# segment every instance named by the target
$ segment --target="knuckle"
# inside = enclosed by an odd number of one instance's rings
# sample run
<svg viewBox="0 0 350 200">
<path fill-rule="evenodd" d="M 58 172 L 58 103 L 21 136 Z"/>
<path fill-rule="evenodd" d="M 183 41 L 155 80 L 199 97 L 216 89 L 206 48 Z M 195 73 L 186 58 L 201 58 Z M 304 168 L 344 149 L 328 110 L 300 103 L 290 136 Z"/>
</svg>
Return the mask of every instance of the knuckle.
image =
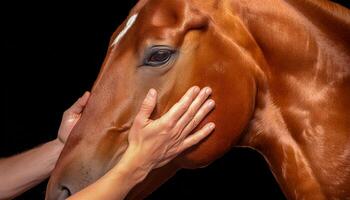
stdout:
<svg viewBox="0 0 350 200">
<path fill-rule="evenodd" d="M 69 116 L 70 114 L 70 110 L 68 109 L 63 112 L 63 116 Z"/>
<path fill-rule="evenodd" d="M 200 122 L 199 119 L 195 118 L 193 120 L 193 126 L 197 126 L 199 123 Z"/>
<path fill-rule="evenodd" d="M 195 111 L 190 111 L 189 114 L 189 118 L 192 119 L 195 117 L 196 113 Z"/>
<path fill-rule="evenodd" d="M 191 144 L 192 146 L 198 144 L 201 140 L 199 138 L 195 138 L 191 140 Z"/>
<path fill-rule="evenodd" d="M 149 104 L 151 103 L 147 101 L 144 101 L 141 106 L 141 109 L 144 110 L 148 110 L 153 106 Z"/>
<path fill-rule="evenodd" d="M 195 119 L 194 119 L 192 124 L 191 125 L 191 130 L 195 129 L 197 126 L 199 122 L 199 120 Z"/>
<path fill-rule="evenodd" d="M 173 155 L 176 157 L 179 153 L 181 153 L 180 149 L 181 151 L 180 147 L 180 143 L 179 146 L 178 144 L 174 150 L 174 151 Z"/>
<path fill-rule="evenodd" d="M 197 114 L 199 118 L 203 118 L 207 111 L 199 110 L 201 111 L 197 111 L 199 112 Z"/>
<path fill-rule="evenodd" d="M 136 116 L 134 120 L 133 124 L 137 125 L 137 126 L 142 124 L 143 119 L 139 116 Z"/>
<path fill-rule="evenodd" d="M 185 99 L 186 104 L 187 103 L 191 101 L 192 101 L 192 97 L 191 96 L 187 96 Z"/>
<path fill-rule="evenodd" d="M 169 120 L 163 123 L 163 127 L 167 130 L 169 130 L 173 129 L 175 124 L 173 120 Z"/>
<path fill-rule="evenodd" d="M 175 135 L 176 133 L 176 137 L 181 137 L 182 133 L 180 128 L 178 127 L 174 127 L 172 131 L 174 132 Z"/>
<path fill-rule="evenodd" d="M 191 146 L 198 143 L 199 139 L 198 137 L 192 137 L 189 141 L 189 143 Z"/>
<path fill-rule="evenodd" d="M 179 111 L 183 113 L 187 111 L 187 107 L 186 109 L 185 105 L 181 105 L 179 109 Z"/>
<path fill-rule="evenodd" d="M 175 132 L 176 141 L 177 143 L 181 143 L 184 139 L 186 136 L 186 134 L 182 134 L 184 133 L 178 129 L 179 130 Z"/>
<path fill-rule="evenodd" d="M 168 135 L 168 131 L 164 129 L 162 129 L 159 133 L 159 135 L 164 136 L 164 135 Z"/>
</svg>

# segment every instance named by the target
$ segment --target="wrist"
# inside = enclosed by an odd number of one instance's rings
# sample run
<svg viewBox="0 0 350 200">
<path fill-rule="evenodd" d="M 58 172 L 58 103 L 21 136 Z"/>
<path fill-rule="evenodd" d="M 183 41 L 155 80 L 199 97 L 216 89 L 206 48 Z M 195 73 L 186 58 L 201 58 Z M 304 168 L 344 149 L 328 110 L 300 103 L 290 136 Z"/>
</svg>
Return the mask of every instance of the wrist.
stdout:
<svg viewBox="0 0 350 200">
<path fill-rule="evenodd" d="M 55 140 L 59 141 L 60 143 L 64 145 L 65 143 L 65 142 L 59 135 Z"/>
<path fill-rule="evenodd" d="M 143 181 L 147 176 L 152 169 L 152 168 L 150 164 L 143 161 L 144 156 L 143 156 L 142 152 L 137 149 L 128 147 L 122 158 L 118 164 L 117 165 L 118 171 L 122 173 L 128 177 L 133 182 L 139 183 Z"/>
<path fill-rule="evenodd" d="M 77 194 L 83 195 L 84 194 L 88 194 L 91 199 L 120 199 L 124 199 L 126 195 L 130 192 L 131 189 L 144 180 L 147 175 L 149 171 L 146 169 L 139 166 L 136 158 L 134 152 L 128 151 L 123 155 L 121 160 L 109 171 L 102 177 L 97 181 Z M 87 192 L 82 193 L 80 193 L 84 191 L 91 190 Z M 80 197 L 78 199 L 86 199 Z M 94 196 L 91 198 L 92 193 Z"/>
<path fill-rule="evenodd" d="M 48 143 L 52 143 L 50 144 L 52 145 L 57 149 L 60 151 L 62 151 L 63 147 L 64 147 L 64 143 L 62 143 L 62 141 L 58 138 L 57 138 L 53 140 Z"/>
</svg>

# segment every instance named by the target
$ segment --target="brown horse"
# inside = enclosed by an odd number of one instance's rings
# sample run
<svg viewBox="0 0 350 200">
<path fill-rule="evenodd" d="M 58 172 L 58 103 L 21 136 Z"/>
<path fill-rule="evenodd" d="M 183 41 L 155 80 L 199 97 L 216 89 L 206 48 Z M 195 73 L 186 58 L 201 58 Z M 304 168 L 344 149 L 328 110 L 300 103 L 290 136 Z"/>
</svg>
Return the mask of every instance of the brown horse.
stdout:
<svg viewBox="0 0 350 200">
<path fill-rule="evenodd" d="M 129 19 L 120 26 L 112 37 L 106 58 L 92 91 L 91 97 L 81 119 L 74 129 L 62 153 L 48 185 L 47 199 L 58 199 L 80 190 L 100 177 L 116 164 L 127 147 L 127 134 L 140 104 L 149 88 L 157 88 L 160 97 L 154 117 L 159 117 L 171 107 L 191 85 L 211 86 L 217 106 L 205 121 L 214 121 L 217 125 L 215 132 L 203 142 L 185 153 L 166 166 L 153 171 L 146 180 L 133 189 L 128 198 L 139 199 L 148 195 L 175 173 L 179 168 L 196 168 L 206 166 L 227 152 L 234 146 L 250 147 L 260 152 L 267 161 L 280 186 L 288 199 L 350 199 L 350 11 L 334 3 L 323 0 L 266 0 L 262 1 L 248 0 L 140 0 L 130 13 Z"/>
</svg>

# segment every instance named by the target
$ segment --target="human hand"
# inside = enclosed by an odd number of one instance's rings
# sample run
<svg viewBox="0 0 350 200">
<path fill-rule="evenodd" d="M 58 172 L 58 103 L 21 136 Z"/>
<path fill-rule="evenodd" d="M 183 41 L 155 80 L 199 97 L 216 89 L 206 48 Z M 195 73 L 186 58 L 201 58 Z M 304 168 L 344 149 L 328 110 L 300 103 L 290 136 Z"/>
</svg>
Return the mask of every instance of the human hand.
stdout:
<svg viewBox="0 0 350 200">
<path fill-rule="evenodd" d="M 208 136 L 215 128 L 215 123 L 207 123 L 203 128 L 192 134 L 191 133 L 205 117 L 215 106 L 214 100 L 207 100 L 211 93 L 211 89 L 207 87 L 201 90 L 197 87 L 192 87 L 187 92 L 169 111 L 157 120 L 149 119 L 156 106 L 157 98 L 157 93 L 153 88 L 149 91 L 130 129 L 128 136 L 129 146 L 119 162 L 115 166 L 96 182 L 79 192 L 70 197 L 69 199 L 124 199 L 127 194 L 134 186 L 142 181 L 148 174 L 153 169 L 161 167 L 168 163 L 186 149 L 198 143 Z"/>
<path fill-rule="evenodd" d="M 71 131 L 79 119 L 80 119 L 82 111 L 83 111 L 86 105 L 90 95 L 90 92 L 85 92 L 83 96 L 78 99 L 71 107 L 64 112 L 61 123 L 59 129 L 57 139 L 64 144 L 65 144 L 66 141 Z"/>
<path fill-rule="evenodd" d="M 147 171 L 164 166 L 182 152 L 192 146 L 198 143 L 209 135 L 215 128 L 215 123 L 208 123 L 202 128 L 196 132 L 190 135 L 190 134 L 205 117 L 215 106 L 215 102 L 211 99 L 207 100 L 211 94 L 212 90 L 208 87 L 201 90 L 199 87 L 192 87 L 187 92 L 169 111 L 160 118 L 156 120 L 149 119 L 156 105 L 157 99 L 157 92 L 153 89 L 150 90 L 141 107 L 139 112 L 135 118 L 133 125 L 128 135 L 129 145 L 125 154 L 137 158 L 137 165 L 141 166 Z"/>
</svg>

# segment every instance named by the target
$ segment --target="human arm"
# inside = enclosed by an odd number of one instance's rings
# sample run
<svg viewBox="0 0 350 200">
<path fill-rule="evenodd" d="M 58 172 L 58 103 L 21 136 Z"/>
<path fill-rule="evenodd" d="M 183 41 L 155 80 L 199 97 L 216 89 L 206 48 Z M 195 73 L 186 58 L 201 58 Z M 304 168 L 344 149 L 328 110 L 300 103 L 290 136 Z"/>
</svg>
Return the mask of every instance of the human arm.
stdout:
<svg viewBox="0 0 350 200">
<path fill-rule="evenodd" d="M 151 120 L 150 117 L 155 107 L 157 96 L 155 89 L 150 91 L 144 101 L 136 117 L 128 135 L 129 145 L 120 162 L 96 182 L 79 192 L 69 198 L 70 200 L 87 199 L 85 200 L 106 199 L 112 199 L 116 200 L 123 199 L 134 186 L 143 181 L 150 171 L 165 165 L 186 149 L 196 144 L 209 135 L 214 130 L 215 126 L 213 123 L 209 123 L 193 134 L 189 135 L 213 108 L 215 104 L 213 100 L 207 100 L 211 92 L 211 88 L 204 88 L 201 92 L 198 87 L 193 87 L 187 92 L 183 98 L 170 109 L 167 113 L 157 120 Z"/>
<path fill-rule="evenodd" d="M 64 143 L 75 124 L 79 119 L 82 111 L 89 97 L 89 93 L 87 92 L 72 105 L 69 109 L 64 112 L 58 134 L 57 138 L 33 149 L 11 157 L 0 159 L 0 199 L 10 199 L 17 196 L 38 184 L 44 180 L 50 175 L 63 148 Z"/>
<path fill-rule="evenodd" d="M 0 199 L 11 199 L 17 196 L 31 188 L 35 186 L 48 177 L 50 173 L 53 169 L 61 151 L 64 145 L 57 139 L 54 140 L 33 149 L 17 155 L 8 158 L 4 158 L 0 159 Z"/>
</svg>

